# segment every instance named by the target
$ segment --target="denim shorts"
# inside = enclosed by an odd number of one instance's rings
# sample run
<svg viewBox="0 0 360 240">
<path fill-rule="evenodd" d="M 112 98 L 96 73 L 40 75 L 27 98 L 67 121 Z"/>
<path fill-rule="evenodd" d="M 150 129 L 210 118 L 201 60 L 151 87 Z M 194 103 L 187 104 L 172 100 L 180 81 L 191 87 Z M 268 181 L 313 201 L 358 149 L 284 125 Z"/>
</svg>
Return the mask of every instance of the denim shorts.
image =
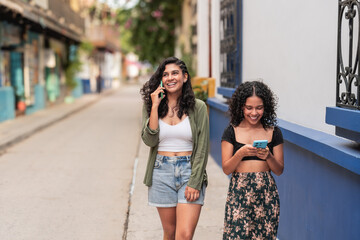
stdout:
<svg viewBox="0 0 360 240">
<path fill-rule="evenodd" d="M 148 191 L 148 202 L 150 206 L 163 207 L 175 207 L 179 203 L 188 203 L 204 205 L 205 189 L 205 185 L 203 185 L 197 200 L 192 202 L 186 200 L 185 196 L 185 189 L 189 180 L 191 173 L 191 161 L 190 163 L 191 156 L 176 156 L 172 157 L 157 155 L 154 167 L 152 181 L 152 185 Z"/>
</svg>

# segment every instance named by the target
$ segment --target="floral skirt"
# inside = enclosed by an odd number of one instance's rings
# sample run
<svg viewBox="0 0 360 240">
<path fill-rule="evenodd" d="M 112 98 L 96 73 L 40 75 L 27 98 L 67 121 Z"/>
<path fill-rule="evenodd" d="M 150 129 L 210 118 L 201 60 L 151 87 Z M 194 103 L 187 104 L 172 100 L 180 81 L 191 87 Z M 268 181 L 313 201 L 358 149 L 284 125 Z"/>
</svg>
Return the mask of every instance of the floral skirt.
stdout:
<svg viewBox="0 0 360 240">
<path fill-rule="evenodd" d="M 279 220 L 280 208 L 279 197 L 277 187 L 274 179 L 270 172 L 252 172 L 250 173 L 233 173 L 230 181 L 225 210 L 224 229 L 223 240 L 244 239 L 254 239 L 258 240 L 263 239 L 276 239 Z"/>
</svg>

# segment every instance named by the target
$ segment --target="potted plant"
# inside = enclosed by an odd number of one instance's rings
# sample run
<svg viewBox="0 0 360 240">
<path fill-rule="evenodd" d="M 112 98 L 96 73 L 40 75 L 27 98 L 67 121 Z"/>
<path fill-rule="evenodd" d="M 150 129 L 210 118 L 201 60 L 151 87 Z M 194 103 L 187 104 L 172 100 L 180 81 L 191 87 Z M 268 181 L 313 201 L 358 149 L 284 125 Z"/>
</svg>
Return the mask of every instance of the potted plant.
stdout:
<svg viewBox="0 0 360 240">
<path fill-rule="evenodd" d="M 195 98 L 197 98 L 205 102 L 206 103 L 208 96 L 208 92 L 205 90 L 204 90 L 203 86 L 199 85 L 195 85 L 194 84 L 193 89 L 195 96 Z"/>
</svg>

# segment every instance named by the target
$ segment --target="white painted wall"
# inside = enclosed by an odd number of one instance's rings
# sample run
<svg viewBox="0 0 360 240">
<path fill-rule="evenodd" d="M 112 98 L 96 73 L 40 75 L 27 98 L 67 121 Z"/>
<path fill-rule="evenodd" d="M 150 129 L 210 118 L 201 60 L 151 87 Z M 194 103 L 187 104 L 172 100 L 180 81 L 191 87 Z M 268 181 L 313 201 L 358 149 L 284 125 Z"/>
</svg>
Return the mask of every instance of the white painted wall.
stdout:
<svg viewBox="0 0 360 240">
<path fill-rule="evenodd" d="M 105 57 L 103 69 L 103 77 L 107 78 L 116 79 L 120 79 L 121 75 L 121 54 L 120 52 L 116 52 L 112 53 L 106 52 L 105 55 Z"/>
<path fill-rule="evenodd" d="M 48 9 L 48 0 L 35 0 L 34 3 L 39 6 L 43 8 L 44 9 Z"/>
<path fill-rule="evenodd" d="M 209 77 L 209 22 L 209 5 L 208 1 L 201 0 L 197 0 L 197 76 L 202 77 Z"/>
<path fill-rule="evenodd" d="M 307 127 L 333 134 L 335 127 L 325 124 L 325 118 L 326 106 L 335 106 L 335 99 L 337 32 L 337 12 L 338 2 L 334 0 L 307 0 L 299 1 L 277 0 L 249 0 L 243 2 L 243 81 L 261 78 L 273 89 L 279 99 L 278 117 L 285 120 Z"/>
</svg>

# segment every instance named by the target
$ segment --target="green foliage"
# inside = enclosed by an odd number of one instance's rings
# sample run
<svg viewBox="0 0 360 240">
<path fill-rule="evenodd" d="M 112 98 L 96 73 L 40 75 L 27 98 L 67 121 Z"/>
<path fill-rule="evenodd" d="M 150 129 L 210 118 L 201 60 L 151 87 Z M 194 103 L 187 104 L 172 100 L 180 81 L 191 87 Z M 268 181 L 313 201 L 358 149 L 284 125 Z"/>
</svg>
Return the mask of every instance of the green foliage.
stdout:
<svg viewBox="0 0 360 240">
<path fill-rule="evenodd" d="M 132 42 L 132 33 L 130 28 L 131 18 L 131 9 L 118 9 L 117 12 L 116 17 L 116 23 L 119 24 L 120 39 L 120 43 L 121 49 L 124 54 L 135 51 L 134 46 Z"/>
<path fill-rule="evenodd" d="M 182 58 L 181 58 L 185 63 L 187 67 L 189 73 L 191 77 L 195 77 L 196 76 L 196 72 L 193 67 L 194 63 L 192 54 L 190 53 L 186 53 L 184 48 L 184 44 L 183 46 L 182 44 L 181 49 Z"/>
<path fill-rule="evenodd" d="M 69 59 L 66 64 L 65 67 L 65 83 L 69 92 L 70 92 L 77 87 L 77 83 L 75 79 L 76 74 L 80 71 L 81 71 L 82 65 L 83 64 L 80 60 L 80 51 L 86 54 L 86 55 L 90 55 L 94 48 L 94 46 L 91 42 L 85 41 L 78 46 L 73 45 L 69 47 Z"/>
<path fill-rule="evenodd" d="M 208 97 L 208 92 L 204 90 L 202 86 L 200 85 L 195 85 L 194 87 L 193 85 L 193 89 L 195 96 L 195 98 L 199 99 L 205 102 L 207 101 Z"/>
<path fill-rule="evenodd" d="M 70 92 L 77 87 L 77 82 L 75 81 L 75 77 L 76 75 L 81 69 L 82 64 L 79 58 L 79 48 L 75 47 L 76 46 L 71 46 L 69 50 L 69 59 L 65 67 L 65 83 L 68 91 Z"/>
<path fill-rule="evenodd" d="M 81 43 L 79 47 L 82 52 L 83 50 L 86 54 L 90 55 L 94 48 L 94 46 L 91 42 L 87 41 L 85 41 Z"/>
<path fill-rule="evenodd" d="M 73 61 L 69 61 L 68 65 L 65 70 L 65 79 L 66 79 L 65 83 L 67 87 L 68 90 L 71 91 L 76 88 L 77 84 L 77 83 L 75 80 L 75 76 L 77 72 L 81 70 L 81 62 L 78 60 L 71 60 Z"/>
<path fill-rule="evenodd" d="M 122 35 L 128 41 L 128 45 L 131 45 L 134 51 L 139 57 L 139 61 L 147 61 L 154 65 L 158 64 L 164 58 L 174 55 L 176 37 L 175 36 L 175 29 L 181 18 L 182 0 L 176 1 L 148 0 L 139 0 L 137 4 L 131 9 L 123 9 L 117 14 L 119 22 L 123 25 L 123 34 L 125 29 L 132 33 L 127 35 Z"/>
</svg>

